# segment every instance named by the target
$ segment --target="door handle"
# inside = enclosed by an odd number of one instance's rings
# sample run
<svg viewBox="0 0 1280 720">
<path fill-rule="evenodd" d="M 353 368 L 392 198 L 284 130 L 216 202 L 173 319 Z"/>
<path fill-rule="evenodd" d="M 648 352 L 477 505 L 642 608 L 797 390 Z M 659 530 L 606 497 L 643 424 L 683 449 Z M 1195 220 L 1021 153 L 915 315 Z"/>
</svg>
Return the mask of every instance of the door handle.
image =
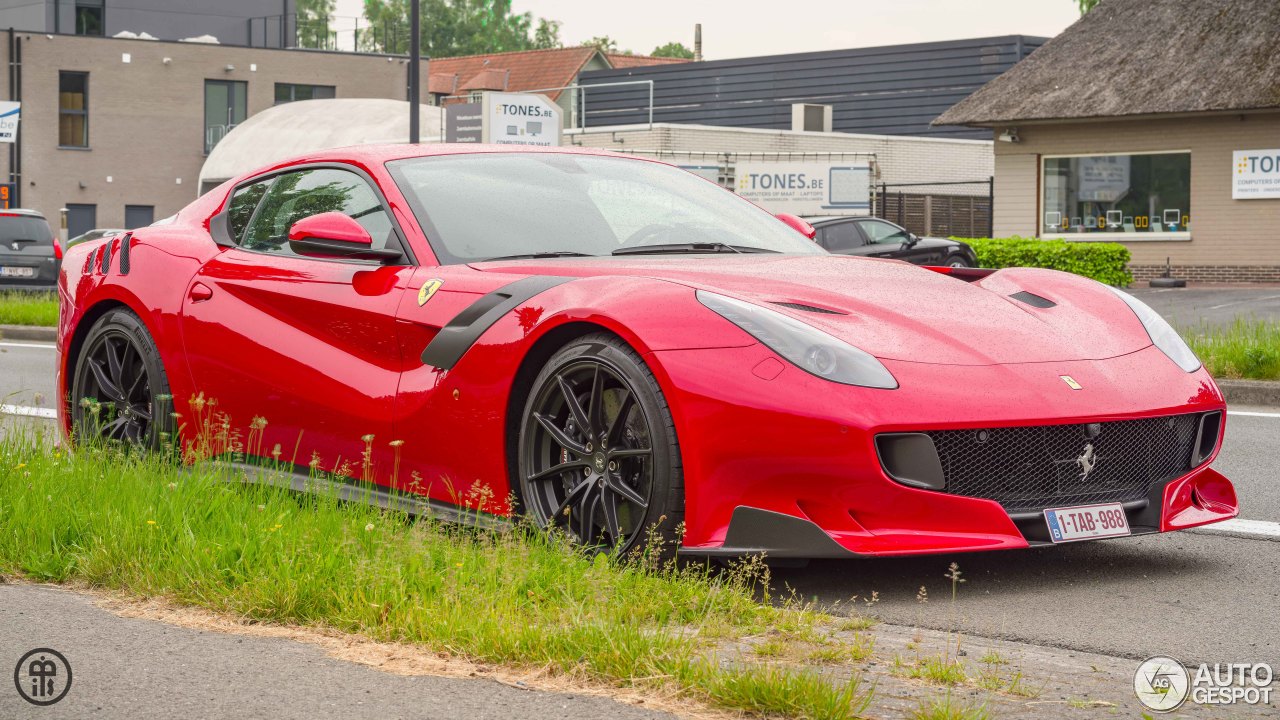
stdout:
<svg viewBox="0 0 1280 720">
<path fill-rule="evenodd" d="M 190 287 L 188 296 L 191 302 L 196 303 L 208 300 L 212 297 L 212 289 L 200 282 L 196 282 Z"/>
</svg>

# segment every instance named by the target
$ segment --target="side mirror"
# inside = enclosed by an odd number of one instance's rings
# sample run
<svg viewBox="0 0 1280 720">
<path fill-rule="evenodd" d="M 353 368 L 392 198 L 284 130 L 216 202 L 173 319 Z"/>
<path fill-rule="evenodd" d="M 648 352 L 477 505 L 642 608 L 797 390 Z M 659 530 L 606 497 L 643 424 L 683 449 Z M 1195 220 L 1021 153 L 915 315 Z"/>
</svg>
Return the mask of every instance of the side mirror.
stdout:
<svg viewBox="0 0 1280 720">
<path fill-rule="evenodd" d="M 334 211 L 322 213 L 304 218 L 294 223 L 289 230 L 288 237 L 291 250 L 301 256 L 319 258 L 340 258 L 383 261 L 399 259 L 403 255 L 398 249 L 373 249 L 371 236 L 358 222 L 343 213 Z"/>
<path fill-rule="evenodd" d="M 920 237 L 911 232 L 907 232 L 907 238 L 905 244 L 907 247 L 911 247 L 919 243 Z"/>
<path fill-rule="evenodd" d="M 812 241 L 816 236 L 816 230 L 811 224 L 799 217 L 788 213 L 776 213 L 775 217 Z"/>
</svg>

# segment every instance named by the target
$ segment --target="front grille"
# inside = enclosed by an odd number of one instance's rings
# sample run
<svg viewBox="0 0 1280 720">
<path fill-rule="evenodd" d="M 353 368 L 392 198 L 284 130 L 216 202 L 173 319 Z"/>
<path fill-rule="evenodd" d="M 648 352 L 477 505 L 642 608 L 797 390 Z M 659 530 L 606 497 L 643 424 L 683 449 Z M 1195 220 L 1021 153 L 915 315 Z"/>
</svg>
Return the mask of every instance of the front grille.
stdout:
<svg viewBox="0 0 1280 720">
<path fill-rule="evenodd" d="M 1108 502 L 1126 502 L 1144 499 L 1154 485 L 1189 471 L 1199 415 L 1187 414 L 1165 417 L 1098 423 L 928 432 L 936 447 L 943 466 L 946 493 L 995 500 L 1010 512 L 1039 510 L 1050 507 Z"/>
</svg>

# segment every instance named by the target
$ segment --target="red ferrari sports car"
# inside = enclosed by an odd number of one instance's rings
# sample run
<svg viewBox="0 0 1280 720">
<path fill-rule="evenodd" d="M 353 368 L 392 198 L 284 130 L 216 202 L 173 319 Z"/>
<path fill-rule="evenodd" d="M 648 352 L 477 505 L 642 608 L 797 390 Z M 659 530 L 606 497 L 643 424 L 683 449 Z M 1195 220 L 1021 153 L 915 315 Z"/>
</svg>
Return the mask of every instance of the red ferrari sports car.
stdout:
<svg viewBox="0 0 1280 720">
<path fill-rule="evenodd" d="M 227 460 L 291 464 L 303 484 L 320 468 L 328 478 L 373 481 L 378 501 L 406 500 L 442 513 L 525 513 L 541 525 L 560 524 L 583 544 L 625 551 L 656 531 L 686 554 L 833 557 L 1001 549 L 1180 529 L 1231 518 L 1238 512 L 1233 485 L 1211 467 L 1224 431 L 1224 399 L 1193 353 L 1157 314 L 1126 293 L 1074 275 L 1045 270 L 920 268 L 903 262 L 830 255 L 805 236 L 813 231 L 794 217 L 775 217 L 714 184 L 657 161 L 595 151 L 451 145 L 361 147 L 313 154 L 237 178 L 150 227 L 69 249 L 60 278 L 59 383 L 62 428 L 150 446 L 172 431 L 189 444 L 209 400 L 217 399 L 217 424 L 248 433 Z"/>
</svg>

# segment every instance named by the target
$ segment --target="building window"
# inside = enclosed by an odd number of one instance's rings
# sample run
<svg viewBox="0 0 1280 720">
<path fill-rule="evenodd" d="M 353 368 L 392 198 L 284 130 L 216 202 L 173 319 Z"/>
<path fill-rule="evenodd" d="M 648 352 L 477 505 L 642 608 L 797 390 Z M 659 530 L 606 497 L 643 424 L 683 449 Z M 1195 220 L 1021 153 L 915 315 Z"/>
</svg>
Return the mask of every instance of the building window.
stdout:
<svg viewBox="0 0 1280 720">
<path fill-rule="evenodd" d="M 204 151 L 206 155 L 231 130 L 247 118 L 247 81 L 205 80 L 205 128 Z"/>
<path fill-rule="evenodd" d="M 335 98 L 335 86 L 283 83 L 275 83 L 275 105 L 296 101 L 318 99 L 330 99 Z"/>
<path fill-rule="evenodd" d="M 76 0 L 75 7 L 75 35 L 103 36 L 104 32 L 104 0 Z"/>
<path fill-rule="evenodd" d="M 1190 152 L 1176 152 L 1058 157 L 1046 157 L 1043 161 L 1043 201 L 1042 234 L 1061 235 L 1104 233 L 1188 233 L 1191 221 L 1190 192 Z"/>
<path fill-rule="evenodd" d="M 89 147 L 88 120 L 88 73 L 61 71 L 59 75 L 59 142 L 59 147 L 85 148 Z"/>
</svg>

